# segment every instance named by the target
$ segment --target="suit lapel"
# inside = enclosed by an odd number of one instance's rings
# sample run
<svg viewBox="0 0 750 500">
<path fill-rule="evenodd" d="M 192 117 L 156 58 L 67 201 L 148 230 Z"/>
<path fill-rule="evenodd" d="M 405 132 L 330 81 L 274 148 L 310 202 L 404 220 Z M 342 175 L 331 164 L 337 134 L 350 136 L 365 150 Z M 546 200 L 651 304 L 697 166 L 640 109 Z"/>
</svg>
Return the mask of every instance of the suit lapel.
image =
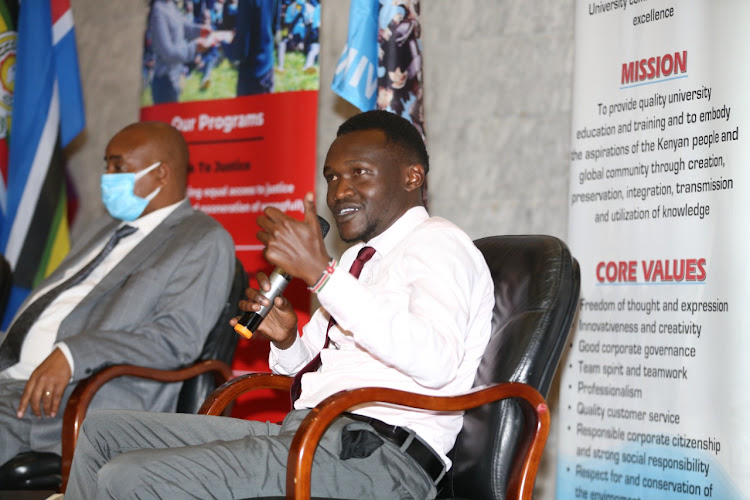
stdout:
<svg viewBox="0 0 750 500">
<path fill-rule="evenodd" d="M 37 288 L 45 287 L 51 283 L 56 283 L 61 281 L 65 273 L 71 268 L 76 266 L 85 258 L 91 258 L 91 252 L 111 235 L 120 222 L 116 220 L 110 219 L 98 230 L 94 230 L 92 237 L 87 237 L 88 243 L 78 248 L 74 247 L 71 251 L 65 258 L 62 264 L 56 268 L 53 272 L 38 285 Z M 20 307 L 19 311 L 25 309 L 31 301 L 35 294 L 29 294 Z"/>
<path fill-rule="evenodd" d="M 65 264 L 58 267 L 43 283 L 44 284 L 50 281 L 55 281 L 62 277 L 67 270 L 79 264 L 85 257 L 94 257 L 90 255 L 93 249 L 99 246 L 110 237 L 121 221 L 111 220 L 89 238 L 88 243 L 79 248 L 73 248 L 70 253 L 66 256 Z"/>
<path fill-rule="evenodd" d="M 95 300 L 102 294 L 123 281 L 142 265 L 153 252 L 164 244 L 164 241 L 169 239 L 176 225 L 193 211 L 189 203 L 184 201 L 163 221 L 124 257 L 122 261 L 118 263 L 86 297 L 81 304 L 85 303 L 91 300 Z"/>
</svg>

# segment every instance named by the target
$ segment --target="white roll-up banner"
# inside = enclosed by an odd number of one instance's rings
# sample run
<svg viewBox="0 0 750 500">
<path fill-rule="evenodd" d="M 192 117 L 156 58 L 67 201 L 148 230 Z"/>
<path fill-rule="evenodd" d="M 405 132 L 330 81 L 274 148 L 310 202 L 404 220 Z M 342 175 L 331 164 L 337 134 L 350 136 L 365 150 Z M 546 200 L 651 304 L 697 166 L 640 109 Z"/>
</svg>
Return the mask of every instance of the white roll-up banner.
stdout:
<svg viewBox="0 0 750 500">
<path fill-rule="evenodd" d="M 576 34 L 570 164 L 569 229 L 568 242 L 581 267 L 581 299 L 568 352 L 562 367 L 556 497 L 560 499 L 674 499 L 695 498 L 750 499 L 750 393 L 750 275 L 746 253 L 750 248 L 750 155 L 748 138 L 750 113 L 750 0 L 620 0 L 576 2 Z"/>
</svg>

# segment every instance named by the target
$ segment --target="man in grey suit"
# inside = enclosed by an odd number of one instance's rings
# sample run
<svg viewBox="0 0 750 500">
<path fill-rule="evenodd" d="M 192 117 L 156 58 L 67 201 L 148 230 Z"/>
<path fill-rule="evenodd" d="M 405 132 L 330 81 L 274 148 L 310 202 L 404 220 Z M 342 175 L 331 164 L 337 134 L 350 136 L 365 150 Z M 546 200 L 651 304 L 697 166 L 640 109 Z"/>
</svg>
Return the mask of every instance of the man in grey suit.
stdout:
<svg viewBox="0 0 750 500">
<path fill-rule="evenodd" d="M 105 150 L 106 172 L 102 177 L 102 198 L 110 214 L 95 222 L 79 239 L 57 270 L 37 287 L 22 306 L 0 345 L 0 465 L 24 450 L 59 452 L 63 410 L 76 382 L 111 364 L 125 363 L 170 369 L 195 361 L 229 294 L 235 261 L 233 240 L 213 218 L 192 209 L 185 195 L 189 153 L 183 137 L 175 128 L 160 122 L 141 122 L 127 126 L 113 137 Z M 121 377 L 102 387 L 89 408 L 123 408 L 173 412 L 180 386 Z M 29 314 L 45 296 L 52 297 L 42 311 Z M 114 233 L 123 234 L 115 244 L 108 243 Z"/>
</svg>

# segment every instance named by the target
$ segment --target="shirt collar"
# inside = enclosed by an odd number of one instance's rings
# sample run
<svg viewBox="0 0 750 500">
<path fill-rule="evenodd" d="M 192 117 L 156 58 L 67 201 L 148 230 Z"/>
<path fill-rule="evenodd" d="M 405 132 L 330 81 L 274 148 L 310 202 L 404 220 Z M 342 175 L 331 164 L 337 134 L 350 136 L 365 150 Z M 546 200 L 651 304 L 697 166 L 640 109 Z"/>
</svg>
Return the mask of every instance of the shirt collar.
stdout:
<svg viewBox="0 0 750 500">
<path fill-rule="evenodd" d="M 156 210 L 144 216 L 138 218 L 133 221 L 124 221 L 119 227 L 126 225 L 134 227 L 143 235 L 147 235 L 162 222 L 173 212 L 174 212 L 181 203 L 185 202 L 186 198 L 178 202 Z"/>
<path fill-rule="evenodd" d="M 385 255 L 404 239 L 404 235 L 409 234 L 412 230 L 425 221 L 429 219 L 429 214 L 423 206 L 418 206 L 410 209 L 406 212 L 382 233 L 365 243 L 358 244 L 358 248 L 365 246 L 371 246 L 381 255 Z"/>
</svg>

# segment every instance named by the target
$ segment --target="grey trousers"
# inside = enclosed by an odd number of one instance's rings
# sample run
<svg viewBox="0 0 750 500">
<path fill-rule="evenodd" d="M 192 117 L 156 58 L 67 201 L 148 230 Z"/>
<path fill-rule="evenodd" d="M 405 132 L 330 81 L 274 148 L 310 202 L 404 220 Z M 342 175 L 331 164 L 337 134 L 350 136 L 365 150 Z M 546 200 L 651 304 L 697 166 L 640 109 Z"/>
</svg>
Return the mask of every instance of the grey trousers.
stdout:
<svg viewBox="0 0 750 500">
<path fill-rule="evenodd" d="M 214 416 L 102 410 L 91 413 L 86 419 L 78 440 L 65 500 L 118 499 L 230 499 L 269 495 L 284 495 L 287 457 L 292 439 L 307 410 L 292 411 L 281 425 Z M 371 429 L 368 424 L 341 417 L 325 433 L 315 454 L 312 476 L 312 495 L 356 499 L 415 499 L 434 498 L 436 490 L 431 480 L 418 464 L 388 440 L 364 458 L 341 459 L 341 434 L 344 429 Z"/>
<path fill-rule="evenodd" d="M 45 416 L 38 418 L 32 413 L 31 408 L 27 407 L 25 416 L 19 420 L 16 414 L 26 381 L 0 378 L 0 466 L 19 453 L 33 450 L 60 454 L 61 442 L 62 420 L 66 402 L 72 390 L 72 386 L 67 387 L 56 417 L 52 418 Z"/>
</svg>

